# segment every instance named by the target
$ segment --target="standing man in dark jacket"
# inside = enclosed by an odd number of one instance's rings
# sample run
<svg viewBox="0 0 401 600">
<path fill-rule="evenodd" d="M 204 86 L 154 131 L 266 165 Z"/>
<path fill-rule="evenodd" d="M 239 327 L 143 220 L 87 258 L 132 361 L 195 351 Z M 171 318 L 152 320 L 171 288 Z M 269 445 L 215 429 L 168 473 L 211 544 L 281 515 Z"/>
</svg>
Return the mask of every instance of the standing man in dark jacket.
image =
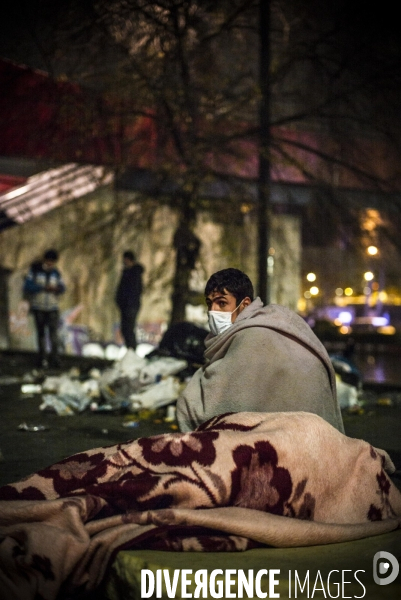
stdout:
<svg viewBox="0 0 401 600">
<path fill-rule="evenodd" d="M 135 331 L 137 314 L 139 313 L 142 290 L 142 274 L 144 270 L 143 266 L 136 262 L 136 258 L 133 252 L 128 250 L 123 253 L 123 270 L 116 294 L 116 303 L 119 308 L 121 316 L 120 327 L 121 333 L 127 348 L 136 349 L 137 344 Z"/>
<path fill-rule="evenodd" d="M 25 294 L 29 297 L 31 311 L 34 317 L 37 334 L 39 354 L 38 358 L 39 362 L 38 366 L 43 367 L 60 365 L 58 354 L 59 297 L 66 289 L 60 272 L 56 267 L 58 259 L 58 253 L 55 249 L 50 249 L 45 252 L 42 260 L 32 263 L 29 272 L 25 278 L 23 290 Z M 48 330 L 50 346 L 49 361 L 46 356 L 46 330 Z"/>
</svg>

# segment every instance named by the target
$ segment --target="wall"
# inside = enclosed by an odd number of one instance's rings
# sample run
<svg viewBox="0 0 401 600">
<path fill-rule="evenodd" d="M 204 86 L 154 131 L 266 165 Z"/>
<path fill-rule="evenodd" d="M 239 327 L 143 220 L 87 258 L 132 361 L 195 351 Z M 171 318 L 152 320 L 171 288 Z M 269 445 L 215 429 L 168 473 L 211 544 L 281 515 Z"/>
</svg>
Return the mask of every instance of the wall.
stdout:
<svg viewBox="0 0 401 600">
<path fill-rule="evenodd" d="M 169 319 L 171 286 L 175 259 L 172 240 L 176 224 L 175 211 L 152 200 L 140 203 L 133 193 L 116 194 L 111 187 L 105 187 L 92 194 L 71 202 L 42 216 L 0 233 L 0 266 L 11 271 L 9 279 L 10 347 L 34 349 L 36 345 L 32 321 L 21 293 L 22 282 L 31 262 L 41 256 L 44 250 L 54 246 L 60 253 L 59 267 L 65 280 L 67 291 L 62 297 L 60 307 L 64 321 L 66 338 L 72 328 L 78 336 L 85 330 L 89 339 L 104 342 L 118 339 L 118 314 L 114 301 L 114 295 L 121 271 L 121 254 L 126 249 L 132 249 L 144 267 L 144 291 L 138 322 L 145 338 L 157 342 Z M 231 265 L 245 271 L 256 282 L 256 227 L 250 214 L 244 216 L 243 223 L 218 224 L 205 212 L 198 217 L 196 232 L 202 243 L 201 253 L 191 280 L 191 287 L 198 301 L 202 299 L 204 286 L 210 273 Z M 273 282 L 274 294 L 273 300 L 295 308 L 299 295 L 299 265 L 300 253 L 299 224 L 294 217 L 276 216 L 273 222 L 271 239 L 276 251 Z M 206 314 L 202 303 L 188 311 L 187 318 L 201 323 L 205 321 Z M 73 341 L 66 339 L 67 351 L 74 352 Z"/>
<path fill-rule="evenodd" d="M 269 264 L 269 273 L 271 280 L 271 302 L 283 305 L 295 311 L 297 310 L 297 304 L 301 294 L 301 225 L 299 217 L 290 215 L 273 215 L 271 225 L 271 246 L 273 250 L 268 260 Z"/>
</svg>

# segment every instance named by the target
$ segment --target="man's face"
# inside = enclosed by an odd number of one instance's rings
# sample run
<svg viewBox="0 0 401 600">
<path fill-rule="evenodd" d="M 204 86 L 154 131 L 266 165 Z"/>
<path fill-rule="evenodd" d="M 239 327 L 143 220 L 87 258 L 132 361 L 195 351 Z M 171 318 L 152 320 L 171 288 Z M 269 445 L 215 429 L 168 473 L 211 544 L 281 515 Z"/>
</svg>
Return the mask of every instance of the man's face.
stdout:
<svg viewBox="0 0 401 600">
<path fill-rule="evenodd" d="M 234 323 L 237 317 L 243 309 L 251 303 L 250 298 L 246 297 L 240 304 L 238 311 L 234 312 L 238 305 L 235 296 L 233 295 L 225 289 L 223 292 L 214 291 L 209 294 L 206 298 L 206 302 L 208 310 L 233 313 L 231 316 L 232 323 Z"/>
<path fill-rule="evenodd" d="M 45 259 L 43 263 L 43 266 L 44 270 L 49 271 L 51 271 L 56 265 L 56 261 L 48 259 Z"/>
<path fill-rule="evenodd" d="M 134 261 L 127 257 L 123 257 L 123 264 L 124 268 L 129 268 L 133 266 L 134 265 Z"/>
</svg>

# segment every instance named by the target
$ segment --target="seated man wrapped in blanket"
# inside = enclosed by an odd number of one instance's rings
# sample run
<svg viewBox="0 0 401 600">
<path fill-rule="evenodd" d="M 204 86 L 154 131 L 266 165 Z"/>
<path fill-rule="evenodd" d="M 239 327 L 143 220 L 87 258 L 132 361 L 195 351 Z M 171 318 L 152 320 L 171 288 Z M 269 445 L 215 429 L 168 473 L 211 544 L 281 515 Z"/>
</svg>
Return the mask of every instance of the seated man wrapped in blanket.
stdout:
<svg viewBox="0 0 401 600">
<path fill-rule="evenodd" d="M 334 370 L 326 350 L 307 323 L 296 313 L 282 306 L 272 304 L 264 307 L 260 298 L 253 299 L 253 286 L 248 276 L 238 269 L 228 268 L 217 272 L 209 278 L 205 288 L 205 293 L 210 329 L 210 333 L 206 338 L 205 364 L 196 371 L 177 402 L 177 419 L 181 431 L 190 431 L 214 415 L 229 412 L 251 411 L 260 412 L 306 411 L 319 415 L 340 431 L 344 432 L 342 418 L 336 392 L 336 383 Z"/>
<path fill-rule="evenodd" d="M 386 453 L 361 440 L 346 437 L 319 416 L 306 412 L 252 413 L 218 415 L 191 433 L 169 433 L 76 454 L 21 481 L 0 488 L 0 600 L 58 600 L 99 588 L 117 551 L 124 549 L 156 549 L 188 551 L 235 551 L 264 546 L 295 547 L 355 540 L 399 529 L 401 521 L 401 494 L 387 474 L 395 468 Z"/>
</svg>

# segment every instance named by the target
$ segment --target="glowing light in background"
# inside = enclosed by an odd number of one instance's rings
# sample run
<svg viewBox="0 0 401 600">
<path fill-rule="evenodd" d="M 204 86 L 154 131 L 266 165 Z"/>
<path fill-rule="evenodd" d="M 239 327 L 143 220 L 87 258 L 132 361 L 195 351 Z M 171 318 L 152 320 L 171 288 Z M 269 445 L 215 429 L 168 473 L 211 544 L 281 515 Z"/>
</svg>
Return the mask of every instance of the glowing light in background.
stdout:
<svg viewBox="0 0 401 600">
<path fill-rule="evenodd" d="M 374 278 L 374 274 L 370 271 L 368 271 L 364 273 L 364 279 L 367 281 L 372 281 Z"/>
<path fill-rule="evenodd" d="M 393 335 L 397 332 L 396 331 L 395 327 L 391 325 L 389 325 L 385 326 L 379 327 L 377 331 L 382 334 L 387 335 Z"/>
<path fill-rule="evenodd" d="M 367 252 L 370 256 L 374 256 L 377 255 L 378 251 L 378 248 L 376 246 L 372 245 L 367 248 Z"/>
<path fill-rule="evenodd" d="M 306 278 L 309 282 L 313 282 L 316 281 L 316 274 L 311 272 L 307 274 Z"/>
<path fill-rule="evenodd" d="M 377 327 L 383 327 L 388 325 L 389 324 L 389 320 L 387 317 L 383 316 L 374 316 L 376 317 L 372 317 L 372 325 L 373 325 Z"/>
<path fill-rule="evenodd" d="M 316 286 L 312 286 L 309 291 L 312 296 L 315 296 L 319 294 L 319 288 Z"/>
<path fill-rule="evenodd" d="M 352 314 L 348 311 L 343 311 L 339 313 L 338 318 L 340 320 L 342 324 L 350 324 L 353 318 Z"/>
<path fill-rule="evenodd" d="M 345 287 L 344 294 L 347 296 L 352 296 L 353 294 L 353 289 L 351 287 L 347 287 L 346 289 Z"/>
</svg>

